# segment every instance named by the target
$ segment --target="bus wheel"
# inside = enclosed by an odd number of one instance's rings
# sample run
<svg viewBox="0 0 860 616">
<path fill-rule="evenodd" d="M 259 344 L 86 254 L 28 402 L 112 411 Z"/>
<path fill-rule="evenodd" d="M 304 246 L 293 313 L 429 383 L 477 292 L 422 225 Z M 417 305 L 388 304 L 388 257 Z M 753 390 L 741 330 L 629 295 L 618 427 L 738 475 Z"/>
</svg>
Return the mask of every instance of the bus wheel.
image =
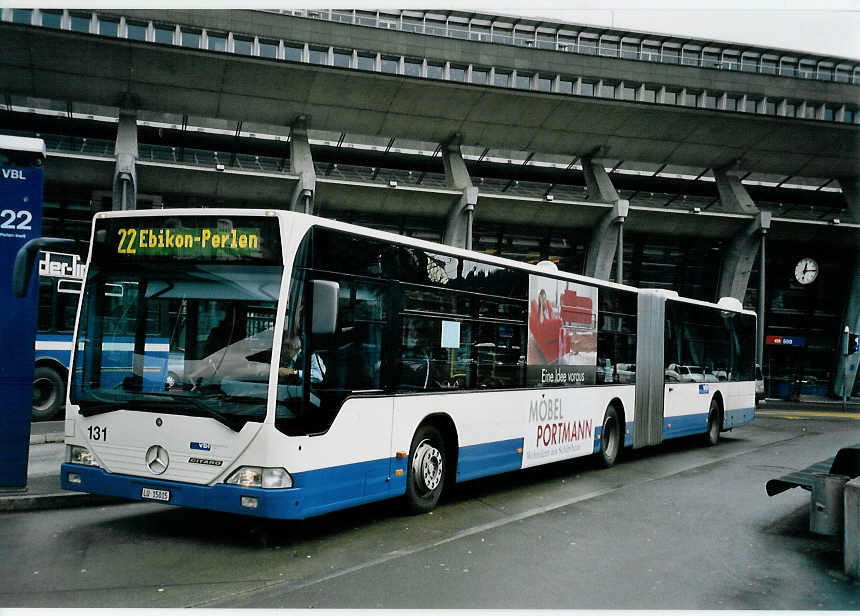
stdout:
<svg viewBox="0 0 860 616">
<path fill-rule="evenodd" d="M 407 471 L 406 499 L 409 510 L 414 513 L 425 513 L 431 511 L 437 504 L 444 487 L 446 468 L 446 458 L 444 441 L 438 429 L 431 425 L 424 425 L 418 429 L 412 441 Z"/>
<path fill-rule="evenodd" d="M 32 419 L 38 421 L 50 420 L 54 418 L 63 404 L 65 395 L 65 387 L 62 377 L 53 369 L 46 366 L 37 366 L 34 371 L 32 399 Z"/>
<path fill-rule="evenodd" d="M 620 422 L 616 408 L 610 405 L 607 409 L 603 420 L 601 434 L 600 449 L 598 455 L 598 462 L 602 467 L 607 468 L 613 466 L 616 461 L 621 445 L 621 427 Z"/>
<path fill-rule="evenodd" d="M 708 420 L 708 428 L 706 434 L 706 446 L 713 446 L 718 444 L 720 437 L 720 414 L 719 405 L 716 399 L 712 399 L 710 406 Z"/>
</svg>

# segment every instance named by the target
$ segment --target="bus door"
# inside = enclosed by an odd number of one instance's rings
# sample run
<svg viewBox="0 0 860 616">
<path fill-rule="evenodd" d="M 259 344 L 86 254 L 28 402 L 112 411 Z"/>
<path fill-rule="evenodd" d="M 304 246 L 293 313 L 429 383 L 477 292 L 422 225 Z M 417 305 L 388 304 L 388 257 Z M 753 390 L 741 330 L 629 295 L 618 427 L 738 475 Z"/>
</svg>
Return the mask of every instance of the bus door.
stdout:
<svg viewBox="0 0 860 616">
<path fill-rule="evenodd" d="M 663 439 L 664 400 L 664 338 L 666 298 L 659 291 L 649 290 L 641 290 L 638 295 L 637 344 L 635 400 L 634 431 L 634 448 L 660 444 Z"/>
</svg>

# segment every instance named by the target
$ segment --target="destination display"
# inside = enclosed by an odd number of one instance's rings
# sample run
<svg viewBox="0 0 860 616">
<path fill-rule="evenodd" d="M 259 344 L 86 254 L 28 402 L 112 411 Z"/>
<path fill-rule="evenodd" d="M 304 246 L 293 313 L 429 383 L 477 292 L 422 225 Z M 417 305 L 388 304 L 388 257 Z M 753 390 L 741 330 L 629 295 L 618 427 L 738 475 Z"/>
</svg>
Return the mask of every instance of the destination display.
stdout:
<svg viewBox="0 0 860 616">
<path fill-rule="evenodd" d="M 99 262 L 118 262 L 163 260 L 172 261 L 177 260 L 203 262 L 247 262 L 272 264 L 281 262 L 280 243 L 276 218 L 232 217 L 210 217 L 194 216 L 165 219 L 148 217 L 105 219 L 97 221 L 94 251 Z"/>
</svg>

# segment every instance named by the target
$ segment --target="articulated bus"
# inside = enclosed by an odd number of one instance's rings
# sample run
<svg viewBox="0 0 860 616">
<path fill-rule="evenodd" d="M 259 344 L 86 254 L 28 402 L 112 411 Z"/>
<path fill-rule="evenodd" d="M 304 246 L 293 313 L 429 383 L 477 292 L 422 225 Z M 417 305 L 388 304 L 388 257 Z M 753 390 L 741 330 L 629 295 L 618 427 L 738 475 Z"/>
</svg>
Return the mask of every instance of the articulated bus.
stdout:
<svg viewBox="0 0 860 616">
<path fill-rule="evenodd" d="M 413 512 L 432 511 L 445 488 L 457 482 L 583 456 L 610 467 L 624 448 L 652 446 L 670 438 L 699 434 L 705 444 L 716 445 L 722 433 L 754 419 L 755 314 L 730 297 L 715 304 L 682 298 L 671 291 L 640 289 L 561 272 L 551 263 L 531 265 L 297 213 L 265 210 L 181 209 L 100 213 L 94 218 L 86 278 L 78 312 L 66 414 L 66 460 L 60 472 L 65 489 L 278 519 L 299 519 L 383 499 L 401 497 Z M 699 366 L 701 375 L 693 380 L 668 366 Z M 113 361 L 112 349 L 132 347 L 131 361 Z"/>
</svg>

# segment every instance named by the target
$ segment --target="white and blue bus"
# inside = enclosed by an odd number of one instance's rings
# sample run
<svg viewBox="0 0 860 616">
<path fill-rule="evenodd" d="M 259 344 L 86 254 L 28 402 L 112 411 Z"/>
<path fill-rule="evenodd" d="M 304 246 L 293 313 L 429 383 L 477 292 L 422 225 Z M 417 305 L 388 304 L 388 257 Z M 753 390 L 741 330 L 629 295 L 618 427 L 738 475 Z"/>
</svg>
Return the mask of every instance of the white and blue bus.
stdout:
<svg viewBox="0 0 860 616">
<path fill-rule="evenodd" d="M 66 459 L 60 476 L 65 489 L 272 518 L 298 519 L 382 499 L 402 496 L 413 512 L 434 509 L 446 485 L 586 455 L 610 467 L 623 448 L 654 445 L 670 438 L 700 434 L 704 443 L 717 444 L 721 433 L 754 419 L 755 315 L 732 298 L 710 303 L 682 298 L 670 291 L 639 289 L 561 272 L 550 264 L 531 265 L 292 212 L 255 210 L 187 209 L 98 213 L 94 219 L 86 279 L 78 313 L 66 416 Z M 110 358 L 116 345 L 131 345 L 133 360 L 118 368 Z M 695 378 L 668 367 L 697 367 Z"/>
</svg>

